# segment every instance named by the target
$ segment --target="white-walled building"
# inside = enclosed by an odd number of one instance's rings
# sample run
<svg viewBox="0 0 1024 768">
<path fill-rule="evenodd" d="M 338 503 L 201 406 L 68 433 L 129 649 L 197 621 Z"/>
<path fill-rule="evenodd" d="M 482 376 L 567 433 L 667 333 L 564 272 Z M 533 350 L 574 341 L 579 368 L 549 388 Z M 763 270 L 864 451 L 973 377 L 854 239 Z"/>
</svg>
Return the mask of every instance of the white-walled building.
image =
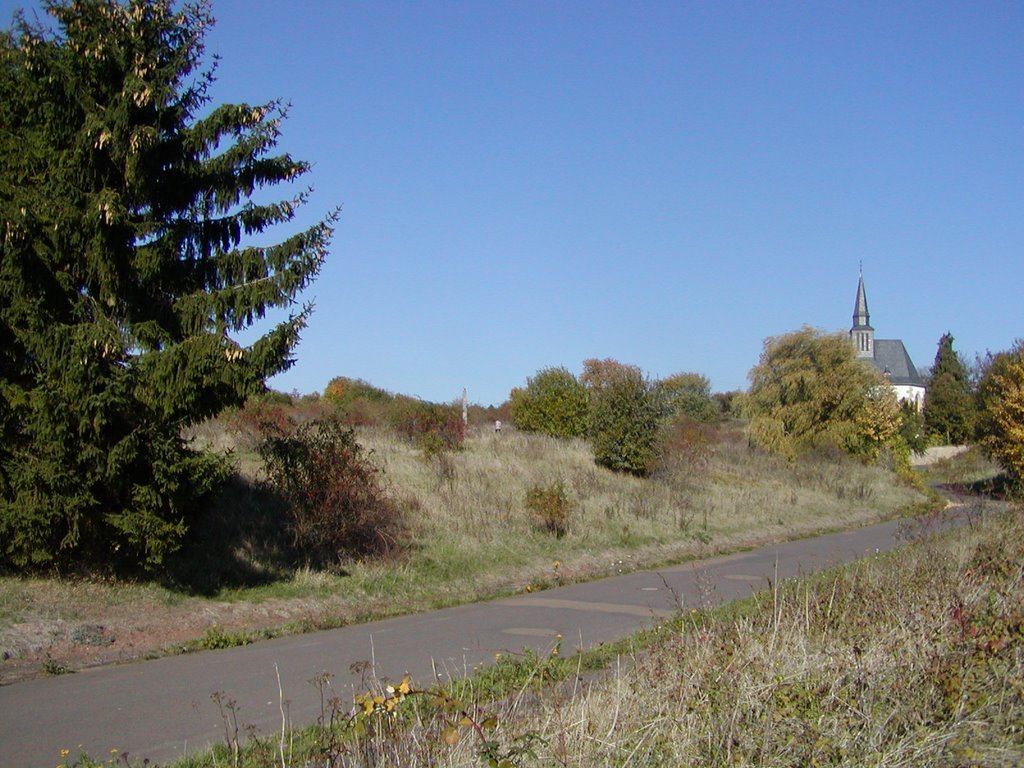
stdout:
<svg viewBox="0 0 1024 768">
<path fill-rule="evenodd" d="M 926 388 L 902 341 L 897 339 L 876 339 L 869 321 L 869 314 L 862 272 L 859 277 L 853 317 L 853 325 L 849 333 L 857 357 L 870 363 L 886 377 L 895 391 L 898 400 L 913 402 L 919 409 L 923 407 Z"/>
</svg>

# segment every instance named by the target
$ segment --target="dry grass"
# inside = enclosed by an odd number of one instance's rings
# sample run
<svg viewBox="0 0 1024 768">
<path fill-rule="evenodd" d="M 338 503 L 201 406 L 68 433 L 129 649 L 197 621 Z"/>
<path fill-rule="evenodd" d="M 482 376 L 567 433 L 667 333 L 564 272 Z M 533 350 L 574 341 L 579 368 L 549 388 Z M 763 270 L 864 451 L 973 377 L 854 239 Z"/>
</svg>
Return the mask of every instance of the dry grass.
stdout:
<svg viewBox="0 0 1024 768">
<path fill-rule="evenodd" d="M 386 488 L 403 505 L 413 530 L 413 546 L 403 559 L 381 562 L 352 562 L 344 573 L 319 573 L 290 566 L 273 511 L 250 486 L 238 485 L 200 530 L 182 561 L 209 581 L 196 593 L 156 585 L 0 579 L 0 651 L 8 657 L 0 671 L 7 681 L 37 671 L 44 653 L 75 667 L 149 654 L 202 637 L 213 627 L 235 632 L 288 632 L 425 609 L 509 591 L 534 588 L 748 546 L 765 540 L 791 538 L 887 518 L 924 499 L 917 490 L 897 482 L 891 473 L 837 457 L 815 457 L 792 465 L 748 448 L 741 431 L 723 432 L 696 461 L 681 461 L 645 480 L 596 467 L 588 445 L 513 431 L 471 430 L 463 451 L 426 458 L 417 449 L 385 430 L 364 430 L 359 436 L 383 470 Z M 527 506 L 527 490 L 562 482 L 573 510 L 565 535 L 558 538 L 543 529 Z M 82 626 L 104 626 L 110 643 L 85 647 L 71 637 Z M 241 448 L 234 454 L 241 467 L 254 471 L 250 454 Z M 229 448 L 223 433 L 213 429 L 208 439 Z"/>
<path fill-rule="evenodd" d="M 762 598 L 760 611 L 730 622 L 708 622 L 701 618 L 685 623 L 677 635 L 618 674 L 565 701 L 550 697 L 518 710 L 513 731 L 540 733 L 548 747 L 536 765 L 610 766 L 683 765 L 1007 766 L 1024 764 L 1024 516 L 1018 511 L 988 527 L 929 542 L 900 554 L 852 566 L 829 578 L 793 584 Z"/>
<path fill-rule="evenodd" d="M 807 579 L 785 583 L 748 601 L 742 610 L 686 614 L 661 632 L 658 642 L 612 662 L 608 674 L 587 680 L 576 674 L 584 660 L 534 657 L 456 685 L 454 708 L 430 706 L 437 696 L 396 698 L 394 711 L 338 713 L 339 726 L 255 739 L 236 754 L 225 748 L 181 762 L 179 768 L 234 765 L 246 768 L 317 766 L 465 766 L 496 765 L 596 768 L 607 766 L 758 766 L 776 768 L 819 765 L 890 768 L 901 766 L 1020 766 L 1024 758 L 1024 509 L 985 513 L 969 527 L 941 537 L 923 536 L 907 548 Z M 478 736 L 462 718 L 466 713 L 478 723 L 494 722 Z M 80 759 L 72 765 L 93 768 L 101 763 Z"/>
<path fill-rule="evenodd" d="M 500 701 L 474 700 L 470 711 L 497 715 L 497 729 L 486 734 L 492 754 L 509 755 L 509 766 L 764 766 L 1019 766 L 1024 761 L 1024 515 L 1019 508 L 943 538 L 928 538 L 907 549 L 813 578 L 784 584 L 758 598 L 735 619 L 701 613 L 684 616 L 659 644 L 612 666 L 611 674 L 588 683 L 544 682 L 549 660 L 535 658 L 516 694 Z M 446 714 L 403 703 L 406 719 L 368 725 L 358 738 L 338 742 L 331 753 L 298 753 L 287 765 L 378 766 L 487 766 L 481 755 L 482 742 L 467 728 L 454 746 L 444 742 Z M 244 755 L 240 765 L 257 768 L 273 764 L 255 751 Z M 213 764 L 209 758 L 194 758 L 189 767 Z M 462 686 L 472 696 L 473 684 Z"/>
<path fill-rule="evenodd" d="M 647 480 L 615 473 L 595 465 L 587 443 L 512 432 L 497 435 L 485 430 L 471 435 L 464 451 L 424 461 L 414 448 L 379 431 L 361 435 L 383 466 L 393 490 L 407 501 L 424 553 L 456 543 L 467 558 L 489 563 L 501 570 L 512 565 L 540 570 L 533 577 L 544 578 L 551 557 L 561 560 L 563 573 L 591 572 L 629 554 L 635 564 L 661 562 L 766 539 L 791 538 L 826 529 L 862 524 L 896 514 L 900 509 L 923 499 L 916 490 L 895 482 L 893 474 L 838 457 L 815 457 L 793 465 L 748 447 L 741 432 L 726 433 L 697 465 L 680 464 Z M 567 489 L 575 511 L 566 537 L 556 540 L 537 528 L 526 503 L 528 489 L 558 483 Z"/>
</svg>

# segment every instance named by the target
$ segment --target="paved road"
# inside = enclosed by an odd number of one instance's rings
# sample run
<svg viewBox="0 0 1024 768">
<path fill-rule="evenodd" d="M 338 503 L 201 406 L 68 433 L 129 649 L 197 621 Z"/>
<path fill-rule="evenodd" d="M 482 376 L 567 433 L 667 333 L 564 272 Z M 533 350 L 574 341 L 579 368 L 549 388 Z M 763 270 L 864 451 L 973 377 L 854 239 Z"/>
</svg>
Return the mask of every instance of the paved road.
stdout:
<svg viewBox="0 0 1024 768">
<path fill-rule="evenodd" d="M 334 688 L 344 696 L 359 683 L 359 675 L 350 671 L 352 663 L 371 661 L 377 677 L 398 679 L 407 672 L 421 684 L 462 674 L 475 665 L 491 661 L 498 650 L 550 649 L 556 634 L 562 634 L 564 652 L 622 638 L 682 607 L 696 607 L 744 597 L 766 586 L 766 579 L 793 577 L 898 546 L 896 522 L 770 546 L 718 558 L 417 615 L 267 641 L 249 646 L 96 669 L 0 687 L 0 767 L 51 767 L 58 762 L 59 749 L 83 746 L 92 757 L 106 757 L 114 747 L 137 758 L 165 762 L 207 747 L 225 736 L 221 719 L 210 697 L 216 691 L 237 702 L 240 723 L 254 725 L 264 733 L 280 729 L 278 674 L 294 725 L 313 723 L 319 713 L 319 692 L 307 682 L 323 671 L 334 673 Z"/>
</svg>

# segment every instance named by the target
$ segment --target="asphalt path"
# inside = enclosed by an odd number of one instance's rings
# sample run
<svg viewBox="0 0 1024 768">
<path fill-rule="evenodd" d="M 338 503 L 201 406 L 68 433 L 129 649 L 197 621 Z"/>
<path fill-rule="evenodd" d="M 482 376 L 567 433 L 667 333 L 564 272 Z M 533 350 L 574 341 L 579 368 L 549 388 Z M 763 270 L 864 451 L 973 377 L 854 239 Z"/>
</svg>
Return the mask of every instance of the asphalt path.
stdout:
<svg viewBox="0 0 1024 768">
<path fill-rule="evenodd" d="M 266 734 L 281 730 L 283 699 L 291 723 L 297 727 L 315 722 L 320 713 L 320 692 L 310 681 L 323 672 L 331 673 L 333 690 L 343 698 L 365 688 L 366 674 L 396 681 L 408 672 L 420 686 L 468 673 L 477 665 L 492 662 L 498 652 L 548 651 L 561 635 L 563 653 L 621 639 L 682 609 L 705 607 L 748 596 L 767 587 L 771 579 L 789 579 L 900 546 L 897 521 L 854 530 L 776 544 L 725 556 L 426 613 L 260 642 L 253 645 L 100 668 L 0 687 L 0 766 L 53 768 L 63 748 L 76 755 L 81 745 L 92 758 L 107 758 L 113 750 L 163 763 L 200 751 L 225 738 L 224 723 L 212 694 L 234 701 L 239 723 Z"/>
</svg>

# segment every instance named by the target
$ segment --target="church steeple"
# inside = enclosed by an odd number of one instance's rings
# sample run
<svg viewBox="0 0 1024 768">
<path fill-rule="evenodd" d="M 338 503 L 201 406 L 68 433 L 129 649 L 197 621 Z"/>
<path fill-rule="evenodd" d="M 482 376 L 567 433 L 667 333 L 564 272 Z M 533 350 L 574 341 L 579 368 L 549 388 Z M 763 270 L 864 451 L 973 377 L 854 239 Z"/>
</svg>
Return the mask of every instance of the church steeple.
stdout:
<svg viewBox="0 0 1024 768">
<path fill-rule="evenodd" d="M 864 285 L 862 269 L 861 268 L 858 284 L 853 317 L 853 325 L 850 331 L 851 340 L 858 358 L 874 358 L 874 331 L 869 322 L 869 314 Z"/>
</svg>

